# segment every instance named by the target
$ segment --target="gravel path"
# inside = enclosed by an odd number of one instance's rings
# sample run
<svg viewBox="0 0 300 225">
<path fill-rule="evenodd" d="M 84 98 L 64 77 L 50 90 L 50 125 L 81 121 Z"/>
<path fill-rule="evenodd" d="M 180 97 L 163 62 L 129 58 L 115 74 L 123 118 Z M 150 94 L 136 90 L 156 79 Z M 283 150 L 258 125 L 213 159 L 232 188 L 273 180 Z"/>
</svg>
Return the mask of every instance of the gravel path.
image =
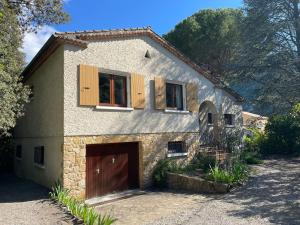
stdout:
<svg viewBox="0 0 300 225">
<path fill-rule="evenodd" d="M 254 167 L 255 173 L 250 179 L 246 185 L 237 189 L 226 195 L 194 195 L 175 193 L 151 192 L 145 195 L 126 199 L 95 208 L 101 213 L 109 213 L 120 219 L 117 224 L 128 225 L 186 225 L 184 224 L 193 225 L 229 225 L 233 224 L 244 225 L 262 225 L 275 224 L 300 225 L 300 159 L 295 160 L 268 160 L 262 165 Z"/>
<path fill-rule="evenodd" d="M 7 225 L 62 225 L 73 224 L 69 216 L 63 212 L 56 206 L 51 203 L 47 198 L 48 194 L 48 190 L 32 182 L 26 180 L 20 179 L 10 175 L 0 175 L 0 224 Z"/>
</svg>

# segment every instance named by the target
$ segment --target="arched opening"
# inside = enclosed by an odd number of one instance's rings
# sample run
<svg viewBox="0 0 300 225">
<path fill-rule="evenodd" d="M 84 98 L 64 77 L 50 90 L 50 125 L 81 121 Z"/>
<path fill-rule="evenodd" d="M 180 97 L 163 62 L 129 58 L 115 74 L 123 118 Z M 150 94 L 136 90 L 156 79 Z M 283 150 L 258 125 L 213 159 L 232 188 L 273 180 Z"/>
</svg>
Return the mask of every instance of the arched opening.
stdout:
<svg viewBox="0 0 300 225">
<path fill-rule="evenodd" d="M 199 110 L 199 117 L 200 143 L 201 145 L 212 146 L 216 146 L 218 142 L 219 135 L 218 134 L 219 126 L 218 128 L 219 121 L 219 117 L 217 109 L 215 105 L 210 101 L 205 101 L 200 105 Z"/>
</svg>

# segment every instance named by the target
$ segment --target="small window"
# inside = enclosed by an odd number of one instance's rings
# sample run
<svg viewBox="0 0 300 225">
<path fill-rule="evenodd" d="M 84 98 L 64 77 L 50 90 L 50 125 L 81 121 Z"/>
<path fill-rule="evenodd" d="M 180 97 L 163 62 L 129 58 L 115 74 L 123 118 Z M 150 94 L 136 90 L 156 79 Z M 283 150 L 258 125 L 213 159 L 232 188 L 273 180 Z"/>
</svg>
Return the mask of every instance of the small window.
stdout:
<svg viewBox="0 0 300 225">
<path fill-rule="evenodd" d="M 127 98 L 126 81 L 126 77 L 124 76 L 119 76 L 108 74 L 102 74 L 102 72 L 99 76 L 99 93 L 100 105 L 114 106 L 121 107 L 126 107 L 127 105 Z"/>
<path fill-rule="evenodd" d="M 168 142 L 168 154 L 181 153 L 186 153 L 185 144 L 185 142 L 183 141 L 171 141 L 173 142 Z"/>
<path fill-rule="evenodd" d="M 40 147 L 35 147 L 34 152 L 34 163 L 38 165 L 44 166 L 44 146 L 38 146 Z"/>
<path fill-rule="evenodd" d="M 172 109 L 179 110 L 183 110 L 183 86 L 178 84 L 168 83 L 166 83 L 166 102 L 167 108 Z"/>
<path fill-rule="evenodd" d="M 213 124 L 213 114 L 212 113 L 208 113 L 207 117 L 208 116 L 207 118 L 208 122 L 209 125 L 211 125 Z"/>
<path fill-rule="evenodd" d="M 21 159 L 22 157 L 22 146 L 21 145 L 17 145 L 16 148 L 15 156 L 17 159 Z"/>
<path fill-rule="evenodd" d="M 224 119 L 225 125 L 234 125 L 234 115 L 232 114 L 224 114 Z"/>
</svg>

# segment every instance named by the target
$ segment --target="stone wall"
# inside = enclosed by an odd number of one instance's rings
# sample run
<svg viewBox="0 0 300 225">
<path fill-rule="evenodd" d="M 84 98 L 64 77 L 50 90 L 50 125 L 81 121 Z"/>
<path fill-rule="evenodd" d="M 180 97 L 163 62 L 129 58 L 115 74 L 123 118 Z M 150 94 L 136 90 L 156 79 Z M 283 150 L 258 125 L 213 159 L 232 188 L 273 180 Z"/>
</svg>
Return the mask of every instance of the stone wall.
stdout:
<svg viewBox="0 0 300 225">
<path fill-rule="evenodd" d="M 84 200 L 85 196 L 86 161 L 86 144 L 118 143 L 127 142 L 139 142 L 139 166 L 140 164 L 139 173 L 140 187 L 145 188 L 150 186 L 152 182 L 151 177 L 153 169 L 157 161 L 167 156 L 167 145 L 169 141 L 185 141 L 188 153 L 187 159 L 191 159 L 194 154 L 199 148 L 199 133 L 158 133 L 154 134 L 141 134 L 119 135 L 82 136 L 70 136 L 64 138 L 63 157 L 63 186 L 71 190 L 71 194 Z"/>
<path fill-rule="evenodd" d="M 188 192 L 199 193 L 227 193 L 229 190 L 230 186 L 226 184 L 209 181 L 199 177 L 182 174 L 168 173 L 167 178 L 168 189 Z"/>
</svg>

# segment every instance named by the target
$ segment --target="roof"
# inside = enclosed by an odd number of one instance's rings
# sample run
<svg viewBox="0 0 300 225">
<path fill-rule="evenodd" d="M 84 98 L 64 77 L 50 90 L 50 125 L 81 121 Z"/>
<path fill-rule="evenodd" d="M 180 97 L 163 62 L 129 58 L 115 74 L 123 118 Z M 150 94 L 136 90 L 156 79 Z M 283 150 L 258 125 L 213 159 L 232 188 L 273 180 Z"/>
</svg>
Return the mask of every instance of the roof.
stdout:
<svg viewBox="0 0 300 225">
<path fill-rule="evenodd" d="M 184 55 L 178 50 L 168 42 L 157 34 L 149 27 L 144 28 L 117 29 L 113 30 L 92 30 L 69 32 L 58 32 L 53 34 L 44 45 L 32 60 L 27 66 L 21 74 L 25 80 L 49 57 L 60 45 L 65 44 L 69 44 L 77 46 L 83 48 L 87 48 L 88 44 L 91 40 L 103 40 L 120 39 L 130 37 L 145 36 L 149 37 L 190 66 L 200 74 L 212 82 L 215 86 L 224 90 L 236 98 L 237 101 L 243 101 L 243 98 L 237 93 L 224 84 L 217 78 L 210 73 L 210 71 L 201 67 L 195 63 L 190 59 Z"/>
<path fill-rule="evenodd" d="M 242 111 L 242 114 L 246 116 L 253 117 L 251 118 L 263 119 L 267 119 L 269 118 L 258 114 L 251 113 L 246 111 Z"/>
</svg>

